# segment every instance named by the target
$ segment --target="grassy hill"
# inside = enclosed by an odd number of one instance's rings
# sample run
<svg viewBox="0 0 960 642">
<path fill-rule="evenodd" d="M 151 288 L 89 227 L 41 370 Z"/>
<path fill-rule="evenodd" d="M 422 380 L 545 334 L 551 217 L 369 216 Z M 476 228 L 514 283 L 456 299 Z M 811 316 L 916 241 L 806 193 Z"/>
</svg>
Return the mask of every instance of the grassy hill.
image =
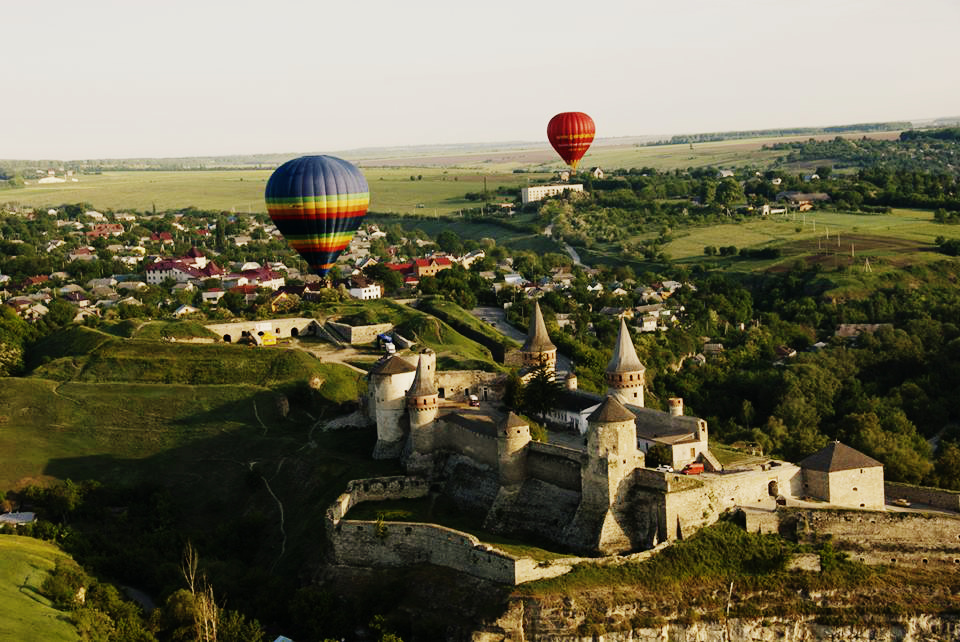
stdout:
<svg viewBox="0 0 960 642">
<path fill-rule="evenodd" d="M 45 597 L 39 594 L 39 588 L 47 572 L 53 569 L 57 559 L 66 555 L 50 543 L 25 537 L 13 536 L 0 536 L 0 614 L 0 640 L 41 640 L 49 642 L 80 640 L 79 635 L 64 613 L 53 608 Z"/>
</svg>

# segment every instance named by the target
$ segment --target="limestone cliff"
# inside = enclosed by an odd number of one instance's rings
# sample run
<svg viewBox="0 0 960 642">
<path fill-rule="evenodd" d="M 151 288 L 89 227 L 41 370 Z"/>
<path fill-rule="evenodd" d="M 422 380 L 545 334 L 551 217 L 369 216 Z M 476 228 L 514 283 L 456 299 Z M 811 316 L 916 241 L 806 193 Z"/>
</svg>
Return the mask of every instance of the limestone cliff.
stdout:
<svg viewBox="0 0 960 642">
<path fill-rule="evenodd" d="M 960 618 L 923 615 L 876 618 L 865 624 L 849 625 L 820 623 L 814 616 L 750 618 L 732 618 L 717 622 L 685 622 L 666 620 L 648 623 L 627 624 L 632 619 L 637 623 L 635 609 L 631 603 L 613 607 L 601 614 L 591 613 L 588 604 L 568 598 L 554 600 L 514 599 L 503 615 L 494 622 L 478 628 L 467 638 L 473 642 L 519 642 L 548 640 L 552 642 L 760 642 L 774 641 L 805 642 L 817 640 L 891 642 L 927 642 L 947 640 L 960 640 Z M 601 621 L 590 625 L 585 622 L 599 615 Z"/>
</svg>

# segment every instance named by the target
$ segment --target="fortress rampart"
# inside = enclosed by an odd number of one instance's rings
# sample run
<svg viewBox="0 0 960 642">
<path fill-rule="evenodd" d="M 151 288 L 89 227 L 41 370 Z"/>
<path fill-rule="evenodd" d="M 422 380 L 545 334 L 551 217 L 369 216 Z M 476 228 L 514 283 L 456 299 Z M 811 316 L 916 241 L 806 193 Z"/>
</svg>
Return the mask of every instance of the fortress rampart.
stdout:
<svg viewBox="0 0 960 642">
<path fill-rule="evenodd" d="M 347 324 L 331 321 L 327 321 L 327 325 L 338 333 L 344 340 L 352 345 L 368 343 L 375 341 L 378 335 L 393 330 L 394 326 L 390 323 L 359 326 L 351 326 Z"/>
<path fill-rule="evenodd" d="M 778 511 L 782 525 L 788 519 L 795 526 L 797 539 L 801 541 L 815 541 L 829 537 L 835 547 L 848 553 L 851 559 L 869 564 L 948 565 L 952 567 L 960 566 L 960 516 L 915 512 L 819 509 L 790 509 Z"/>
<path fill-rule="evenodd" d="M 425 497 L 429 492 L 429 485 L 426 481 L 410 477 L 389 477 L 351 481 L 346 490 L 326 512 L 327 535 L 331 542 L 335 561 L 339 564 L 366 567 L 395 567 L 423 563 L 439 565 L 495 582 L 513 585 L 533 580 L 554 577 L 567 573 L 579 559 L 573 558 L 547 562 L 538 562 L 529 558 L 516 558 L 483 543 L 475 536 L 442 526 L 415 522 L 386 522 L 344 519 L 350 508 L 364 501 Z"/>
<path fill-rule="evenodd" d="M 207 324 L 204 327 L 220 336 L 222 341 L 235 342 L 245 333 L 256 336 L 259 332 L 270 332 L 279 337 L 301 336 L 313 334 L 318 322 L 312 318 L 294 317 L 296 318 L 286 318 Z"/>
<path fill-rule="evenodd" d="M 888 502 L 898 499 L 905 499 L 912 503 L 924 504 L 931 507 L 939 509 L 960 512 L 960 492 L 941 489 L 917 486 L 893 482 L 884 482 L 885 495 Z"/>
<path fill-rule="evenodd" d="M 585 453 L 561 446 L 532 441 L 527 446 L 528 450 L 526 470 L 527 476 L 545 481 L 564 489 L 581 492 L 581 469 L 587 459 Z"/>
</svg>

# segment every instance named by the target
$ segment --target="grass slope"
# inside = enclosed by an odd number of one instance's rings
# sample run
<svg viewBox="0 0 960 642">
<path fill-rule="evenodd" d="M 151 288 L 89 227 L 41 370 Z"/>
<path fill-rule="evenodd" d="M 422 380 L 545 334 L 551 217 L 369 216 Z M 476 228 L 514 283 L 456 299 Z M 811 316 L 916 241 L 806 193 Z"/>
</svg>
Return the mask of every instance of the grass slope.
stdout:
<svg viewBox="0 0 960 642">
<path fill-rule="evenodd" d="M 0 640 L 41 640 L 49 642 L 80 640 L 79 635 L 65 614 L 53 608 L 47 599 L 39 594 L 39 589 L 47 572 L 53 569 L 58 558 L 67 556 L 52 544 L 26 537 L 3 535 L 0 539 L 0 617 Z"/>
</svg>

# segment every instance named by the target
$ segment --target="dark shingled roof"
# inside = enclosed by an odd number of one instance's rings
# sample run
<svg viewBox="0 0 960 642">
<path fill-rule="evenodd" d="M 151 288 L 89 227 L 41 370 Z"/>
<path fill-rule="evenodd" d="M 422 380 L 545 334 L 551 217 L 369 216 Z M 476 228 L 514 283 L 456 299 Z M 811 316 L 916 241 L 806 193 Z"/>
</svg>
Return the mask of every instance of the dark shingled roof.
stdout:
<svg viewBox="0 0 960 642">
<path fill-rule="evenodd" d="M 410 389 L 406 392 L 407 396 L 414 397 L 437 395 L 438 391 L 432 376 L 428 374 L 423 356 L 418 357 L 418 363 L 415 377 Z"/>
<path fill-rule="evenodd" d="M 371 370 L 371 374 L 382 374 L 389 375 L 413 372 L 416 368 L 400 357 L 395 355 L 384 361 L 378 362 Z"/>
<path fill-rule="evenodd" d="M 587 418 L 588 422 L 597 423 L 608 423 L 630 421 L 634 421 L 636 416 L 630 411 L 612 395 L 608 395 L 601 405 Z"/>
<path fill-rule="evenodd" d="M 551 342 L 546 328 L 542 313 L 539 306 L 539 302 L 535 301 L 535 305 L 528 332 L 528 336 L 521 350 L 525 352 L 545 352 L 557 349 Z"/>
<path fill-rule="evenodd" d="M 835 440 L 819 451 L 800 462 L 799 467 L 806 469 L 824 472 L 830 472 L 882 466 L 882 463 L 875 460 L 860 452 Z"/>
</svg>

